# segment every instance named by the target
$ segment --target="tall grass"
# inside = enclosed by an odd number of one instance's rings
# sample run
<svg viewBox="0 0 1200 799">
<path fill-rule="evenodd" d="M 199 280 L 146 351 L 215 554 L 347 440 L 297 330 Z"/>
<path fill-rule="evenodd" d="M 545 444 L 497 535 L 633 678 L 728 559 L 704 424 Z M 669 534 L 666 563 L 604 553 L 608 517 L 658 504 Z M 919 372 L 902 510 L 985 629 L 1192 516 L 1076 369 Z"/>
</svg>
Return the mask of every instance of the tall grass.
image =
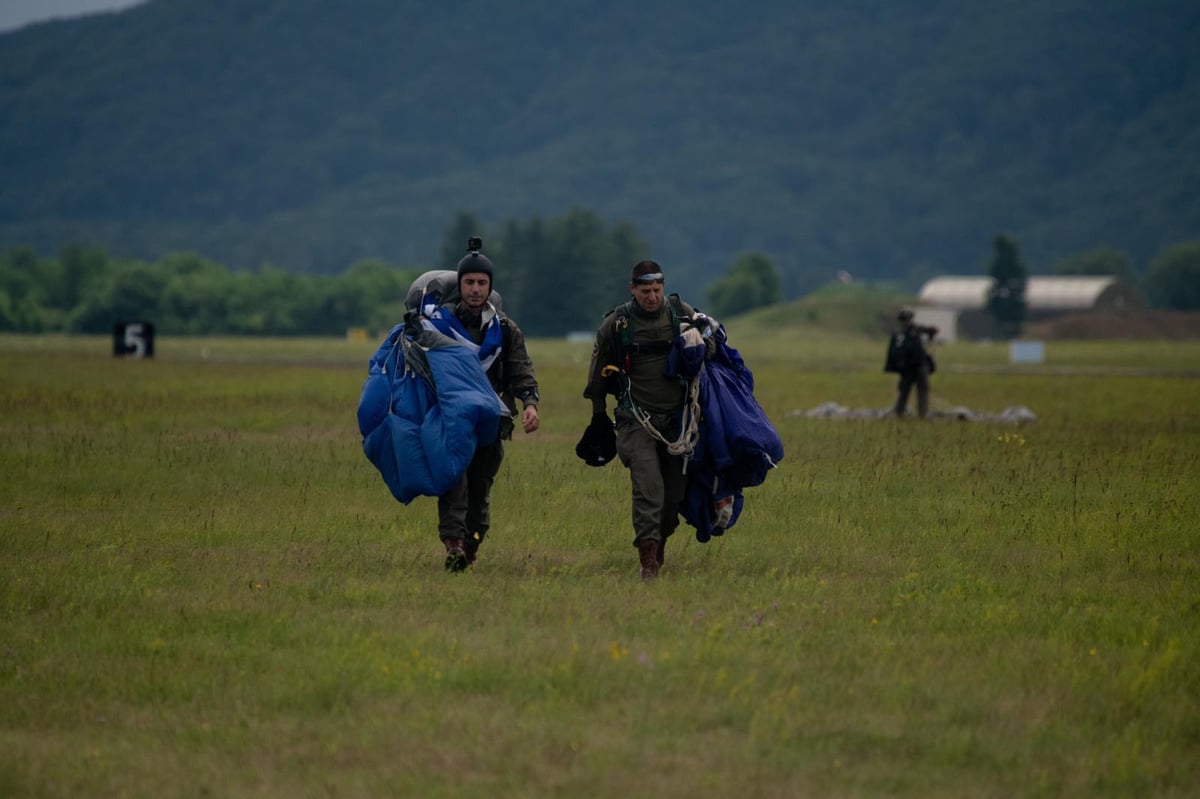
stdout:
<svg viewBox="0 0 1200 799">
<path fill-rule="evenodd" d="M 1118 359 L 1105 344 L 1048 350 L 1055 362 L 1014 372 L 994 346 L 944 348 L 933 388 L 941 401 L 990 411 L 1023 404 L 1040 418 L 1021 429 L 976 423 L 819 421 L 796 413 L 830 400 L 861 408 L 887 406 L 893 386 L 876 340 L 832 339 L 837 361 L 733 332 L 757 377 L 757 395 L 785 439 L 786 460 L 764 485 L 749 491 L 742 521 L 725 536 L 702 546 L 682 526 L 658 581 L 640 584 L 631 539 L 628 476 L 618 465 L 588 469 L 572 453 L 590 411 L 580 394 L 589 346 L 532 342 L 543 391 L 543 430 L 511 442 L 494 494 L 494 529 L 474 570 L 459 576 L 442 572 L 433 500 L 398 506 L 361 453 L 353 415 L 371 343 L 161 340 L 155 361 L 117 361 L 97 339 L 0 339 L 0 778 L 0 796 L 1192 796 L 1200 778 L 1200 425 L 1191 352 L 1131 347 Z"/>
</svg>

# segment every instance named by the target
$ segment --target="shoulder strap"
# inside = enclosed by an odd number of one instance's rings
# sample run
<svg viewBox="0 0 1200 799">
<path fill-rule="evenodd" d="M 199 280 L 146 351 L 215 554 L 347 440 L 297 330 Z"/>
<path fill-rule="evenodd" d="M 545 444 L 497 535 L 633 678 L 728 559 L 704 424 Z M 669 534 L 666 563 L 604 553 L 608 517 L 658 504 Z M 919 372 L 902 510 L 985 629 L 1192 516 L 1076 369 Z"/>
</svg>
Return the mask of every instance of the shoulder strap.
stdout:
<svg viewBox="0 0 1200 799">
<path fill-rule="evenodd" d="M 615 323 L 615 331 L 620 338 L 620 342 L 623 348 L 628 348 L 632 343 L 633 333 L 630 321 L 632 310 L 632 299 L 618 307 L 619 313 Z M 624 353 L 620 354 L 624 357 Z"/>
<path fill-rule="evenodd" d="M 497 316 L 501 331 L 501 345 L 500 354 L 492 366 L 497 381 L 506 391 L 508 386 L 508 375 L 504 367 L 511 350 L 511 329 L 508 317 L 497 310 Z"/>
<path fill-rule="evenodd" d="M 668 295 L 668 302 L 671 312 L 673 326 L 675 335 L 679 335 L 682 322 L 691 320 L 683 311 L 682 301 L 678 293 L 672 293 Z"/>
<path fill-rule="evenodd" d="M 612 308 L 608 315 L 615 315 L 611 335 L 612 356 L 621 369 L 628 373 L 631 367 L 630 354 L 632 343 L 632 327 L 629 322 L 630 315 L 632 310 L 632 300 Z"/>
</svg>

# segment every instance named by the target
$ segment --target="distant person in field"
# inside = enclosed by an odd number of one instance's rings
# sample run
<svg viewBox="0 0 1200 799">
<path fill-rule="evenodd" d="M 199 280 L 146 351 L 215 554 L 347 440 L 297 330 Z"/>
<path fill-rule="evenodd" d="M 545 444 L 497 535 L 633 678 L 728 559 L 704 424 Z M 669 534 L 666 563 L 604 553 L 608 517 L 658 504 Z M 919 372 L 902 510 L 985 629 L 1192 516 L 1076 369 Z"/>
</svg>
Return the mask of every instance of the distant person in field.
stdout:
<svg viewBox="0 0 1200 799">
<path fill-rule="evenodd" d="M 663 268 L 654 261 L 644 260 L 633 266 L 629 289 L 632 299 L 609 312 L 597 331 L 584 398 L 592 400 L 592 420 L 576 451 L 590 465 L 602 465 L 616 455 L 629 470 L 632 490 L 633 543 L 638 552 L 642 580 L 654 579 L 663 565 L 666 542 L 679 525 L 680 504 L 686 492 L 685 458 L 681 450 L 687 381 L 664 375 L 669 353 L 680 336 L 688 346 L 707 348 L 706 358 L 712 355 L 712 339 L 703 339 L 699 329 L 691 323 L 699 319 L 694 309 L 674 295 L 666 296 Z M 615 397 L 615 435 L 607 410 L 607 396 Z"/>
<path fill-rule="evenodd" d="M 913 387 L 917 389 L 917 408 L 920 418 L 927 418 L 929 409 L 930 375 L 937 369 L 934 360 L 924 341 L 932 341 L 939 331 L 937 327 L 917 325 L 914 321 L 913 310 L 905 309 L 900 311 L 897 318 L 898 326 L 889 343 L 884 370 L 899 375 L 896 400 L 892 410 L 897 417 L 905 416 L 909 396 Z"/>
<path fill-rule="evenodd" d="M 432 313 L 430 321 L 443 332 L 476 347 L 491 386 L 515 418 L 517 399 L 522 403 L 521 426 L 526 434 L 536 431 L 540 423 L 538 408 L 539 396 L 538 385 L 522 332 L 515 322 L 499 311 L 489 300 L 492 291 L 493 263 L 481 252 L 482 241 L 474 236 L 468 244 L 469 252 L 456 265 L 460 300 L 442 306 Z M 446 550 L 445 567 L 448 572 L 460 572 L 475 564 L 479 549 L 490 529 L 490 492 L 503 458 L 503 440 L 511 440 L 514 427 L 513 418 L 502 418 L 499 436 L 495 442 L 477 450 L 466 472 L 456 485 L 438 498 L 439 536 Z"/>
</svg>

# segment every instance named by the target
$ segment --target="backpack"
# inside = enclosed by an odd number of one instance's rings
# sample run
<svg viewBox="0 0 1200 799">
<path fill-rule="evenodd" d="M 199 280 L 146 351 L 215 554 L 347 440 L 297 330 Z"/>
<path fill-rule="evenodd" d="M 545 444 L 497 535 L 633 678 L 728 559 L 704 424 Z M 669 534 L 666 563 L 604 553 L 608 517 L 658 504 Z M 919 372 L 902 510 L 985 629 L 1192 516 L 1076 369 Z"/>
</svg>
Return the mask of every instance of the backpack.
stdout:
<svg viewBox="0 0 1200 799">
<path fill-rule="evenodd" d="M 884 372 L 900 373 L 918 371 L 923 359 L 928 367 L 929 374 L 936 372 L 936 364 L 933 358 L 921 343 L 919 332 L 900 331 L 891 336 L 886 356 Z"/>
</svg>

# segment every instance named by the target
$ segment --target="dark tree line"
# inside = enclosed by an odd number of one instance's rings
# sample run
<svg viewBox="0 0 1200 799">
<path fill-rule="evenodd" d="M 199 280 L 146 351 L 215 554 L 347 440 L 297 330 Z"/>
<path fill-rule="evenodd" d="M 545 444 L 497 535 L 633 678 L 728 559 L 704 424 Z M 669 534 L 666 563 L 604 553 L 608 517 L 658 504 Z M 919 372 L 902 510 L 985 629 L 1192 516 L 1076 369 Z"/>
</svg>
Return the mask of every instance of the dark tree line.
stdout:
<svg viewBox="0 0 1200 799">
<path fill-rule="evenodd" d="M 504 311 L 514 317 L 528 336 L 560 335 L 575 330 L 594 329 L 606 311 L 628 298 L 629 269 L 639 260 L 650 257 L 650 249 L 633 227 L 625 222 L 607 226 L 595 212 L 575 208 L 560 219 L 544 220 L 539 216 L 524 222 L 513 219 L 504 222 L 495 233 L 485 230 L 471 213 L 459 212 L 444 236 L 438 268 L 453 269 L 466 250 L 468 237 L 480 234 L 484 241 L 483 251 L 495 263 L 494 288 L 502 295 Z"/>
<path fill-rule="evenodd" d="M 151 320 L 160 333 L 170 335 L 342 335 L 350 327 L 364 327 L 378 334 L 403 318 L 403 300 L 412 281 L 429 268 L 454 270 L 471 235 L 482 235 L 485 252 L 495 264 L 494 285 L 503 297 L 503 309 L 517 320 L 528 336 L 551 336 L 595 328 L 605 312 L 628 298 L 629 270 L 636 261 L 650 257 L 649 248 L 630 224 L 607 224 L 593 211 L 576 209 L 557 219 L 507 220 L 494 233 L 483 228 L 471 213 L 460 212 L 445 231 L 437 264 L 399 267 L 377 259 L 362 260 L 336 276 L 298 275 L 270 265 L 253 272 L 237 272 L 192 253 L 174 253 L 152 263 L 114 259 L 98 248 L 72 244 L 53 257 L 42 257 L 29 247 L 19 247 L 0 257 L 0 331 L 105 334 L 118 320 Z M 778 276 L 761 255 L 752 267 L 773 277 L 771 290 L 750 292 L 750 307 L 779 300 Z M 729 292 L 738 302 L 726 303 L 720 291 L 709 295 L 724 310 L 744 310 L 746 280 L 740 279 Z"/>
<path fill-rule="evenodd" d="M 253 273 L 238 273 L 191 253 L 174 253 L 152 263 L 115 260 L 96 248 L 70 244 L 55 258 L 41 258 L 29 248 L 19 247 L 0 258 L 0 330 L 29 333 L 56 332 L 92 334 L 109 332 L 119 320 L 148 320 L 162 333 L 172 335 L 344 335 L 348 327 L 383 328 L 402 315 L 403 294 L 415 273 L 375 260 L 359 261 L 340 276 L 298 276 L 270 266 Z"/>
<path fill-rule="evenodd" d="M 362 327 L 379 334 L 403 318 L 403 300 L 412 281 L 427 269 L 454 269 L 472 235 L 484 237 L 484 251 L 495 264 L 494 286 L 503 297 L 503 306 L 529 336 L 557 336 L 576 330 L 593 331 L 605 312 L 628 298 L 629 269 L 637 261 L 654 255 L 635 229 L 627 223 L 607 224 L 591 210 L 576 209 L 557 219 L 506 220 L 496 231 L 486 230 L 470 212 L 460 212 L 445 230 L 437 264 L 399 267 L 379 259 L 363 259 L 337 275 L 299 275 L 271 265 L 252 272 L 237 272 L 192 253 L 172 253 L 152 263 L 111 258 L 100 248 L 70 244 L 55 257 L 43 257 L 28 247 L 17 247 L 0 256 L 0 332 L 108 333 L 117 320 L 150 320 L 166 335 L 343 335 L 348 328 Z M 1200 310 L 1200 240 L 1168 246 L 1150 263 L 1140 279 L 1126 254 L 1107 248 L 1093 249 L 1059 263 L 1056 273 L 1115 275 L 1137 284 L 1155 307 L 1177 310 Z M 784 300 L 776 265 L 760 253 L 748 252 L 737 257 L 725 275 L 702 295 L 679 275 L 678 264 L 664 263 L 668 291 L 676 291 L 721 320 Z M 1015 240 L 999 236 L 986 271 L 996 280 L 988 305 L 1009 336 L 1018 334 L 1024 316 L 1024 285 L 1029 273 Z"/>
</svg>

